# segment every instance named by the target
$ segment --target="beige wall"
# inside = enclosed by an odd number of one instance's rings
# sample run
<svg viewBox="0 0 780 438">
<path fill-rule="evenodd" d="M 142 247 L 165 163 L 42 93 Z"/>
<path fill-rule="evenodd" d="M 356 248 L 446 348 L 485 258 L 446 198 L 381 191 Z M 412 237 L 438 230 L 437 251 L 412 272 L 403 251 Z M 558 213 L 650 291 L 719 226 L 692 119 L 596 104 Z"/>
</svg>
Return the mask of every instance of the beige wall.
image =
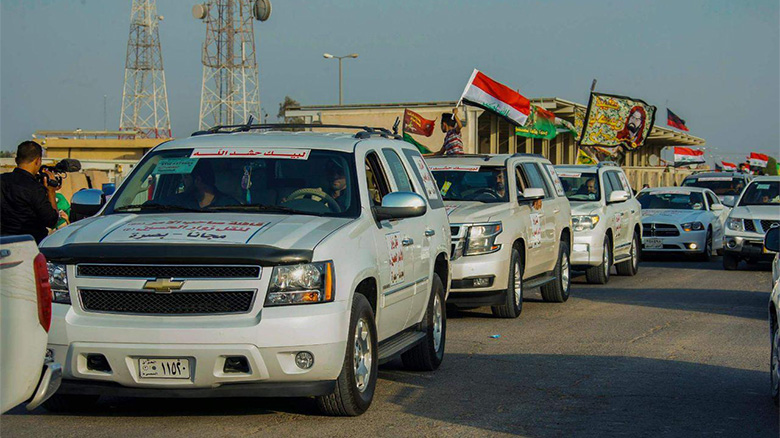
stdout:
<svg viewBox="0 0 780 438">
<path fill-rule="evenodd" d="M 146 151 L 165 141 L 164 139 L 75 139 L 47 138 L 43 140 L 38 140 L 46 150 L 46 157 L 59 159 L 64 158 L 71 158 L 87 160 L 139 160 Z"/>
</svg>

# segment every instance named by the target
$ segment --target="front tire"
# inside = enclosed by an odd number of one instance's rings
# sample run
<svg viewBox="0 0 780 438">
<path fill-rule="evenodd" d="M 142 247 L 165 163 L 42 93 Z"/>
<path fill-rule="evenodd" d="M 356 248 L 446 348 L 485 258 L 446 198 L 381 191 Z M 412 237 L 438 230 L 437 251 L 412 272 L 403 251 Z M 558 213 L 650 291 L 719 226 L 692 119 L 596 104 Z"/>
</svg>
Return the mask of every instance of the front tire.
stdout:
<svg viewBox="0 0 780 438">
<path fill-rule="evenodd" d="M 515 318 L 519 317 L 522 311 L 523 301 L 523 275 L 524 269 L 518 249 L 513 248 L 511 256 L 508 285 L 505 297 L 505 304 L 491 307 L 493 315 L 502 318 Z"/>
<path fill-rule="evenodd" d="M 699 259 L 704 262 L 710 262 L 713 251 L 713 242 L 712 233 L 711 229 L 708 228 L 704 248 L 702 253 L 700 254 Z"/>
<path fill-rule="evenodd" d="M 630 251 L 630 256 L 629 260 L 617 264 L 616 267 L 617 273 L 622 276 L 633 276 L 637 274 L 638 270 L 638 264 L 640 257 L 641 243 L 638 232 L 634 232 L 632 239 Z"/>
<path fill-rule="evenodd" d="M 780 325 L 776 322 L 773 329 L 771 351 L 770 370 L 771 392 L 775 405 L 780 405 Z"/>
<path fill-rule="evenodd" d="M 569 249 L 568 245 L 565 241 L 561 241 L 559 251 L 558 260 L 554 269 L 553 274 L 556 278 L 555 280 L 542 286 L 541 293 L 543 300 L 549 302 L 563 302 L 567 301 L 569 297 L 570 281 L 570 276 Z"/>
<path fill-rule="evenodd" d="M 373 311 L 366 297 L 356 293 L 352 301 L 349 334 L 342 370 L 337 380 L 334 392 L 325 396 L 316 397 L 318 407 L 323 414 L 334 416 L 358 416 L 367 410 L 371 404 L 375 390 L 378 371 L 378 359 L 377 334 Z"/>
<path fill-rule="evenodd" d="M 443 361 L 446 336 L 446 314 L 444 310 L 445 300 L 443 284 L 438 274 L 434 274 L 432 280 L 432 289 L 426 313 L 422 322 L 422 328 L 426 335 L 422 342 L 401 355 L 404 366 L 410 370 L 425 371 L 435 371 Z"/>
<path fill-rule="evenodd" d="M 735 255 L 725 252 L 722 258 L 723 268 L 728 271 L 738 270 L 739 258 Z"/>
<path fill-rule="evenodd" d="M 588 283 L 595 284 L 605 284 L 609 281 L 612 262 L 612 250 L 611 240 L 608 236 L 604 236 L 602 261 L 600 265 L 590 267 L 586 269 L 586 279 Z"/>
</svg>

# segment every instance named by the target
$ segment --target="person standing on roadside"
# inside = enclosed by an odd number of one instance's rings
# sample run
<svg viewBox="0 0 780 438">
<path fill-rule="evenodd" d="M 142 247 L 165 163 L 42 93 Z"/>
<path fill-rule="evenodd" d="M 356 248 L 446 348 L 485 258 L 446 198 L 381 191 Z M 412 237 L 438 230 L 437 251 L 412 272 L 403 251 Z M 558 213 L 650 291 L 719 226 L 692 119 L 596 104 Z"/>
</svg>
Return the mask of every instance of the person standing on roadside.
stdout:
<svg viewBox="0 0 780 438">
<path fill-rule="evenodd" d="M 443 147 L 432 155 L 447 155 L 464 154 L 463 145 L 461 136 L 462 124 L 457 114 L 458 110 L 454 108 L 452 113 L 446 113 L 442 114 L 441 126 L 441 130 L 445 133 L 445 137 Z"/>
<path fill-rule="evenodd" d="M 39 244 L 48 234 L 48 228 L 54 228 L 60 218 L 57 206 L 56 193 L 57 188 L 49 186 L 48 181 L 54 178 L 53 174 L 47 170 L 43 170 L 43 177 L 40 181 L 37 177 L 41 169 L 43 150 L 39 144 L 33 141 L 25 141 L 18 146 L 15 160 L 18 165 L 13 171 L 0 175 L 0 235 L 14 235 L 31 234 Z"/>
</svg>

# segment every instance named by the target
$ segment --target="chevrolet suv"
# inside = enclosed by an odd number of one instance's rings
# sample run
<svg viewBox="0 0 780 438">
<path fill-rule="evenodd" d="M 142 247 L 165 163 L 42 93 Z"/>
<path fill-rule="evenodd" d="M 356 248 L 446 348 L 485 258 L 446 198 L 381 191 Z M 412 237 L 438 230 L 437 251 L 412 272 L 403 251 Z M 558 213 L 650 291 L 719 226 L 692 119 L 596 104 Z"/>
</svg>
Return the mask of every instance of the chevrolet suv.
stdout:
<svg viewBox="0 0 780 438">
<path fill-rule="evenodd" d="M 610 163 L 603 162 L 596 166 L 586 165 L 558 165 L 556 169 L 567 197 L 571 203 L 574 240 L 572 255 L 572 263 L 575 268 L 584 269 L 588 283 L 606 284 L 610 277 L 613 264 L 618 274 L 632 276 L 637 273 L 641 247 L 641 206 L 635 197 L 623 169 Z"/>
<path fill-rule="evenodd" d="M 316 396 L 318 406 L 326 415 L 359 415 L 371 405 L 378 376 L 377 365 L 400 356 L 407 368 L 434 371 L 443 359 L 446 329 L 444 305 L 450 280 L 450 232 L 444 204 L 420 152 L 388 132 L 368 128 L 354 134 L 273 131 L 278 125 L 254 125 L 218 129 L 163 144 L 148 152 L 104 207 L 99 192 L 81 191 L 74 196 L 73 208 L 98 214 L 57 231 L 41 244 L 48 261 L 55 305 L 49 347 L 63 366 L 63 385 L 47 405 L 52 410 L 77 408 L 94 402 L 101 394 L 152 397 Z"/>
<path fill-rule="evenodd" d="M 452 288 L 447 302 L 461 308 L 491 306 L 493 314 L 498 317 L 515 318 L 521 314 L 524 289 L 540 287 L 543 300 L 553 302 L 564 302 L 569 298 L 571 228 L 569 203 L 563 193 L 561 185 L 550 162 L 540 156 L 525 154 L 509 155 L 459 155 L 427 159 L 444 200 L 452 231 Z"/>
</svg>

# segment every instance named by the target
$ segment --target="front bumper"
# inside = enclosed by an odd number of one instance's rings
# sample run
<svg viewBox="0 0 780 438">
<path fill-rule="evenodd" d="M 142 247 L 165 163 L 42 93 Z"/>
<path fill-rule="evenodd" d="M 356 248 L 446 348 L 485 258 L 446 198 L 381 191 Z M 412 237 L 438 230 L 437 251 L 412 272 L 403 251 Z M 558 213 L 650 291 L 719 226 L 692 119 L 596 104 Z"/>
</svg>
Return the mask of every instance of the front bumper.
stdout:
<svg viewBox="0 0 780 438">
<path fill-rule="evenodd" d="M 693 231 L 687 232 L 680 229 L 680 236 L 643 236 L 643 252 L 679 252 L 695 254 L 700 253 L 705 250 L 707 230 Z M 647 247 L 646 239 L 660 239 L 662 243 L 663 247 L 659 248 L 653 248 Z M 696 244 L 695 248 L 691 248 L 691 244 Z"/>
<path fill-rule="evenodd" d="M 63 364 L 63 377 L 68 387 L 98 383 L 129 388 L 180 390 L 213 390 L 223 385 L 316 382 L 335 382 L 342 368 L 346 346 L 349 311 L 344 301 L 323 304 L 264 308 L 257 315 L 209 317 L 147 317 L 116 315 L 86 315 L 65 305 L 56 305 L 49 343 L 55 359 Z M 139 363 L 140 358 L 181 358 L 189 361 L 190 375 L 189 379 L 140 378 Z M 230 373 L 223 370 L 228 356 L 241 356 L 247 359 L 249 370 L 244 373 Z M 111 369 L 107 372 L 90 369 L 86 361 L 89 354 L 103 354 Z M 295 354 L 306 350 L 314 355 L 314 366 L 305 370 L 295 365 Z M 257 394 L 260 389 L 252 389 L 250 393 Z"/>
<path fill-rule="evenodd" d="M 462 256 L 451 262 L 452 276 L 452 282 L 448 302 L 453 304 L 478 306 L 500 303 L 507 288 L 510 263 L 511 259 L 511 245 L 503 244 L 500 250 L 491 254 L 468 256 Z M 475 288 L 474 279 L 483 279 L 489 285 Z"/>
<path fill-rule="evenodd" d="M 41 379 L 35 392 L 26 407 L 29 412 L 35 409 L 51 397 L 60 388 L 62 380 L 62 368 L 60 364 L 52 361 L 47 361 L 44 365 Z"/>
<path fill-rule="evenodd" d="M 605 235 L 604 231 L 598 227 L 594 228 L 596 229 L 574 233 L 574 241 L 571 252 L 571 264 L 575 266 L 597 266 L 602 263 L 603 255 L 603 246 Z"/>
<path fill-rule="evenodd" d="M 775 253 L 773 252 L 765 251 L 762 234 L 745 232 L 737 233 L 729 231 L 724 237 L 724 251 L 731 255 L 735 255 L 741 258 L 760 260 L 773 260 Z"/>
<path fill-rule="evenodd" d="M 222 397 L 305 397 L 331 394 L 335 390 L 336 381 L 294 382 L 274 382 L 227 384 L 212 388 L 185 389 L 173 388 L 145 388 L 127 387 L 111 382 L 107 382 L 72 380 L 64 380 L 58 393 L 62 394 L 83 395 L 101 395 L 125 397 L 162 398 L 199 398 Z"/>
</svg>

